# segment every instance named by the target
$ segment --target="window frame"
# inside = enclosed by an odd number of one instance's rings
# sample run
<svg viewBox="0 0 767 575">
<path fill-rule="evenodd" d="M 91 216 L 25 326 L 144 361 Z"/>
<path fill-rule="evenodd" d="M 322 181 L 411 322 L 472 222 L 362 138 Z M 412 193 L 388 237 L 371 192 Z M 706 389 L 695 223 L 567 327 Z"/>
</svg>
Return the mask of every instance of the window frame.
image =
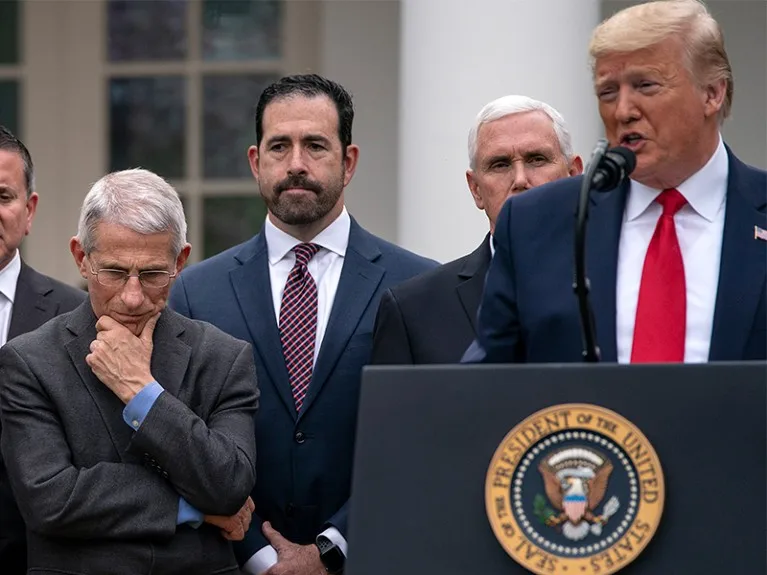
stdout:
<svg viewBox="0 0 767 575">
<path fill-rule="evenodd" d="M 179 62 L 107 62 L 107 0 L 80 2 L 41 2 L 26 0 L 21 5 L 20 64 L 14 67 L 0 67 L 0 78 L 18 79 L 20 119 L 24 139 L 35 161 L 40 201 L 32 232 L 25 240 L 25 253 L 32 265 L 61 280 L 75 284 L 82 281 L 69 253 L 69 240 L 75 234 L 81 203 L 91 185 L 109 170 L 109 78 L 183 73 L 186 79 L 186 177 L 169 180 L 184 198 L 190 241 L 193 247 L 190 263 L 201 259 L 204 244 L 202 202 L 205 197 L 258 195 L 257 186 L 253 178 L 204 180 L 202 150 L 202 77 L 207 74 L 242 74 L 274 72 L 280 75 L 317 70 L 320 58 L 322 2 L 313 0 L 285 0 L 281 59 L 245 61 L 200 61 L 203 0 L 189 0 L 187 60 Z M 247 162 L 246 150 L 242 150 L 242 161 Z"/>
</svg>

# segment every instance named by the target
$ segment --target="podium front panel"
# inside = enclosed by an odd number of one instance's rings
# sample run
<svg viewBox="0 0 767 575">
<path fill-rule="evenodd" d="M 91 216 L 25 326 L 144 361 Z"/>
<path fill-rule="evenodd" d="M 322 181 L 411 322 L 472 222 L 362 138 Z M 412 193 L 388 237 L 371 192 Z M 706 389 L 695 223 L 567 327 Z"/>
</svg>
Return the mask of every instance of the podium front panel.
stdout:
<svg viewBox="0 0 767 575">
<path fill-rule="evenodd" d="M 623 575 L 674 573 L 760 575 L 767 572 L 767 365 L 756 364 L 654 365 L 621 366 L 612 364 L 570 365 L 367 367 L 363 374 L 350 513 L 348 575 L 411 575 L 522 574 L 530 573 L 507 554 L 494 533 L 486 511 L 485 486 L 491 460 L 511 429 L 538 411 L 561 404 L 587 404 L 611 410 L 635 425 L 647 438 L 660 459 L 665 485 L 665 500 L 659 526 L 645 550 L 618 571 Z M 599 573 L 599 565 L 578 575 Z M 551 566 L 552 573 L 574 574 Z"/>
</svg>

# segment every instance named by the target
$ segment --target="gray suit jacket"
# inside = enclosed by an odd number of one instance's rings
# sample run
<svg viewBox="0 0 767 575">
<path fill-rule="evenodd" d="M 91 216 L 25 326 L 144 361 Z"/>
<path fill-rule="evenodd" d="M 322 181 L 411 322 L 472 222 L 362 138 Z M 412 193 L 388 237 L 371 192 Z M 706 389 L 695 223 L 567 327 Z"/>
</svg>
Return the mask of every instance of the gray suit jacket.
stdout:
<svg viewBox="0 0 767 575">
<path fill-rule="evenodd" d="M 239 510 L 255 484 L 254 414 L 259 400 L 251 345 L 235 339 L 206 323 L 189 320 L 166 308 L 155 329 L 151 370 L 164 390 L 135 434 L 122 418 L 124 404 L 95 377 L 85 361 L 97 322 L 88 301 L 72 312 L 58 317 L 34 332 L 16 338 L 0 350 L 0 416 L 3 428 L 1 444 L 11 484 L 28 529 L 29 569 L 38 574 L 137 574 L 142 573 L 183 574 L 238 573 L 230 543 L 221 537 L 217 528 L 205 523 L 197 529 L 176 523 L 180 495 L 204 514 L 230 515 Z"/>
</svg>

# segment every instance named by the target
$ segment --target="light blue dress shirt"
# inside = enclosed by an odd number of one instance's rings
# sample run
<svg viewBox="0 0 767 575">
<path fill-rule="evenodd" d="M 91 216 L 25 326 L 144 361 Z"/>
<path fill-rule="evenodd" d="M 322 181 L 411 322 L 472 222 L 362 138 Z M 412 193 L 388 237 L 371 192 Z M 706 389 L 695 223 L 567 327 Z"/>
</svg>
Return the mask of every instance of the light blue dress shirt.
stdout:
<svg viewBox="0 0 767 575">
<path fill-rule="evenodd" d="M 158 382 L 154 381 L 139 392 L 126 406 L 123 411 L 123 419 L 134 431 L 138 430 L 159 396 L 164 392 L 163 388 Z M 202 523 L 204 518 L 203 514 L 192 506 L 180 496 L 177 518 L 177 525 L 188 523 L 195 528 L 199 527 Z"/>
</svg>

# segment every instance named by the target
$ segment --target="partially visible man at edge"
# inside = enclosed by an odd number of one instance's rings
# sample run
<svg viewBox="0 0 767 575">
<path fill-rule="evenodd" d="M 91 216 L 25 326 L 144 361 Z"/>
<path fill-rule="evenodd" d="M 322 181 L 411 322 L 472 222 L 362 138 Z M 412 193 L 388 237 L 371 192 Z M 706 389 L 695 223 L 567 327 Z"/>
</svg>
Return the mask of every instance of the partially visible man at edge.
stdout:
<svg viewBox="0 0 767 575">
<path fill-rule="evenodd" d="M 85 292 L 37 272 L 21 258 L 19 248 L 23 239 L 31 230 L 39 198 L 35 188 L 35 169 L 30 153 L 24 144 L 5 127 L 0 125 L 0 347 L 18 335 L 32 331 L 55 316 L 75 309 L 87 297 Z M 4 472 L 3 462 L 0 456 L 0 563 L 3 575 L 24 575 L 27 571 L 27 557 L 25 527 Z"/>
<path fill-rule="evenodd" d="M 573 152 L 571 136 L 562 115 L 549 105 L 524 96 L 508 95 L 490 102 L 480 111 L 468 137 L 469 168 L 466 173 L 467 182 L 476 206 L 485 212 L 489 221 L 490 232 L 472 253 L 391 288 L 384 293 L 376 320 L 371 364 L 437 364 L 458 363 L 467 347 L 476 336 L 477 313 L 493 251 L 492 236 L 498 214 L 507 198 L 551 181 L 580 174 L 583 169 L 582 159 Z"/>
<path fill-rule="evenodd" d="M 170 286 L 190 253 L 183 210 L 176 191 L 160 177 L 144 170 L 128 170 L 107 175 L 93 186 L 83 202 L 77 234 L 69 243 L 76 265 L 88 285 L 89 298 L 75 310 L 51 320 L 38 330 L 15 338 L 0 349 L 0 419 L 4 428 L 0 443 L 10 483 L 27 527 L 29 571 L 37 573 L 186 574 L 239 573 L 230 541 L 243 538 L 254 506 L 248 495 L 255 482 L 255 449 L 253 421 L 259 399 L 251 347 L 207 324 L 190 320 L 165 307 Z"/>
</svg>

